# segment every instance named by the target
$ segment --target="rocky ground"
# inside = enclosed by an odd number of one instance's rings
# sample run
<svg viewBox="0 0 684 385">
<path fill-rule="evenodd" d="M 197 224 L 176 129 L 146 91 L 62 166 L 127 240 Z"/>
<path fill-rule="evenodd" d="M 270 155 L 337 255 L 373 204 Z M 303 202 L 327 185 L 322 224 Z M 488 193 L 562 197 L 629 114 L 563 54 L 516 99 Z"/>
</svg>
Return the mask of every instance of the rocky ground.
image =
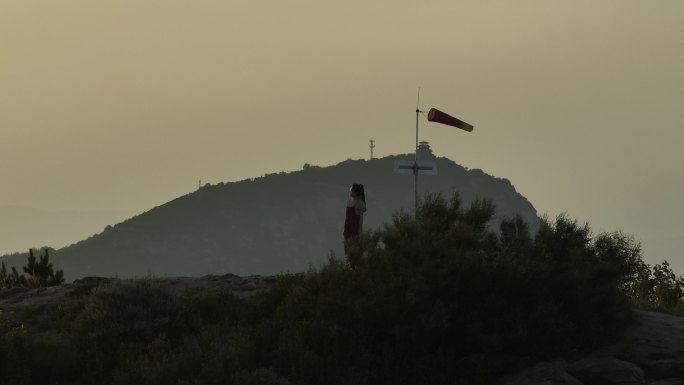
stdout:
<svg viewBox="0 0 684 385">
<path fill-rule="evenodd" d="M 550 361 L 541 362 L 517 372 L 501 377 L 500 385 L 656 385 L 684 385 L 684 317 L 651 311 L 634 309 L 635 323 L 627 329 L 621 340 L 613 345 L 604 347 L 587 356 L 572 359 L 560 358 Z"/>
<path fill-rule="evenodd" d="M 87 277 L 64 285 L 37 289 L 29 289 L 19 286 L 8 290 L 0 294 L 0 309 L 11 325 L 23 325 L 28 334 L 53 333 L 49 324 L 50 320 L 45 317 L 47 312 L 39 310 L 55 306 L 64 297 L 99 285 L 119 280 L 115 278 Z M 201 277 L 144 278 L 139 279 L 151 282 L 161 286 L 165 286 L 178 295 L 189 291 L 212 287 L 219 288 L 223 287 L 231 290 L 237 298 L 247 298 L 263 290 L 276 281 L 276 277 L 270 276 L 252 276 L 242 277 L 232 274 L 220 275 L 222 276 L 209 275 Z"/>
<path fill-rule="evenodd" d="M 501 385 L 684 385 L 684 317 L 650 311 L 634 309 L 635 322 L 617 343 L 602 348 L 587 356 L 568 358 L 560 357 L 554 360 L 536 363 L 522 370 L 504 376 L 499 380 Z M 28 333 L 45 333 L 45 320 L 34 309 L 55 304 L 62 298 L 78 289 L 107 282 L 114 279 L 89 277 L 65 285 L 42 289 L 15 288 L 0 295 L 0 308 L 11 323 L 24 325 Z M 275 283 L 276 277 L 251 276 L 244 277 L 228 274 L 221 276 L 154 278 L 146 278 L 179 294 L 187 291 L 211 287 L 224 287 L 230 289 L 237 297 L 247 298 Z"/>
<path fill-rule="evenodd" d="M 213 287 L 225 287 L 231 289 L 235 295 L 242 298 L 250 296 L 266 288 L 277 279 L 273 276 L 254 276 L 242 277 L 232 274 L 220 275 L 222 276 L 210 275 L 201 277 L 139 278 L 143 280 L 153 282 L 159 285 L 166 286 L 178 293 L 189 290 Z M 4 292 L 0 297 L 0 307 L 5 313 L 25 306 L 42 304 L 54 302 L 62 298 L 69 292 L 83 286 L 90 286 L 119 280 L 116 278 L 86 277 L 67 284 L 52 287 L 37 289 L 29 289 L 19 286 Z"/>
</svg>

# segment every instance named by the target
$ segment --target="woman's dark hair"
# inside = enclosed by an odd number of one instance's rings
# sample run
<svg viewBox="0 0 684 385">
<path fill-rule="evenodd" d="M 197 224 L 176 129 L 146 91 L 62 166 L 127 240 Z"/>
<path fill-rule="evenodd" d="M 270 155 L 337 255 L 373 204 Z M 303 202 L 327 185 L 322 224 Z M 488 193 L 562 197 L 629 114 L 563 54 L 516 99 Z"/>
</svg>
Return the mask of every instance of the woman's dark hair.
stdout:
<svg viewBox="0 0 684 385">
<path fill-rule="evenodd" d="M 364 188 L 363 184 L 353 184 L 352 186 L 352 190 L 359 196 L 360 196 L 365 205 L 366 201 Z"/>
</svg>

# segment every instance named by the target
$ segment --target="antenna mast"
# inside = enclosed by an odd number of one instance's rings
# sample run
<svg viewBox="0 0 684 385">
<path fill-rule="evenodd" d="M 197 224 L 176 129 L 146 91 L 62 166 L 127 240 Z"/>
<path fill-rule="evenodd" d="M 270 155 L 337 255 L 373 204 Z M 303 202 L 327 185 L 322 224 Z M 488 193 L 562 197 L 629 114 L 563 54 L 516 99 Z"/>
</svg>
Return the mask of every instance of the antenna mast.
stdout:
<svg viewBox="0 0 684 385">
<path fill-rule="evenodd" d="M 369 144 L 370 150 L 370 160 L 374 159 L 373 158 L 373 151 L 375 147 L 374 143 L 375 141 L 374 139 L 370 139 L 370 146 Z"/>
</svg>

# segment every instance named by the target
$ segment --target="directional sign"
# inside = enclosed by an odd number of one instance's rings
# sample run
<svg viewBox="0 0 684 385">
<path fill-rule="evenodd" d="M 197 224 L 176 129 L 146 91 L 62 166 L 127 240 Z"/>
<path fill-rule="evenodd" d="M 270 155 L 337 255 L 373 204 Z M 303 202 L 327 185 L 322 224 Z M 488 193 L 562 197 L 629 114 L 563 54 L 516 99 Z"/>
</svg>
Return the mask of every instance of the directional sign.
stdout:
<svg viewBox="0 0 684 385">
<path fill-rule="evenodd" d="M 411 160 L 398 160 L 394 162 L 394 172 L 398 174 L 413 174 L 417 165 L 418 174 L 436 176 L 437 174 L 437 164 L 434 162 L 428 162 L 420 161 L 416 163 Z"/>
</svg>

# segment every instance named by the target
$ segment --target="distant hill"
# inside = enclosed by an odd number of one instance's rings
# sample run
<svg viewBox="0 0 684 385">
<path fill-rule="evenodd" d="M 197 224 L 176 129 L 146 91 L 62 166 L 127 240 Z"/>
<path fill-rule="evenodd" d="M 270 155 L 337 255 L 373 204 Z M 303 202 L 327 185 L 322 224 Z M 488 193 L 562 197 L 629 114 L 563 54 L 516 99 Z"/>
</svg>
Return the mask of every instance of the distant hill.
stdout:
<svg viewBox="0 0 684 385">
<path fill-rule="evenodd" d="M 67 281 L 93 275 L 127 277 L 151 275 L 160 276 L 195 276 L 207 274 L 267 275 L 282 272 L 298 272 L 325 262 L 331 249 L 338 257 L 342 257 L 342 234 L 345 204 L 351 183 L 363 183 L 366 189 L 368 211 L 364 219 L 364 229 L 375 228 L 389 221 L 398 210 L 413 210 L 413 176 L 393 174 L 394 160 L 412 158 L 409 154 L 369 160 L 347 160 L 331 167 L 304 166 L 303 170 L 288 173 L 268 174 L 262 177 L 235 182 L 209 185 L 113 226 L 108 226 L 100 233 L 70 246 L 50 252 L 55 268 L 63 269 Z M 433 158 L 430 152 L 421 155 L 438 163 L 438 176 L 420 176 L 419 188 L 420 194 L 441 192 L 447 195 L 457 191 L 465 204 L 477 197 L 489 198 L 497 205 L 497 219 L 509 218 L 519 214 L 535 229 L 538 220 L 535 209 L 526 198 L 519 194 L 508 180 L 491 176 L 478 169 L 469 170 L 446 158 Z M 13 254 L 1 258 L 9 266 L 23 266 L 26 260 L 26 254 Z"/>
</svg>

